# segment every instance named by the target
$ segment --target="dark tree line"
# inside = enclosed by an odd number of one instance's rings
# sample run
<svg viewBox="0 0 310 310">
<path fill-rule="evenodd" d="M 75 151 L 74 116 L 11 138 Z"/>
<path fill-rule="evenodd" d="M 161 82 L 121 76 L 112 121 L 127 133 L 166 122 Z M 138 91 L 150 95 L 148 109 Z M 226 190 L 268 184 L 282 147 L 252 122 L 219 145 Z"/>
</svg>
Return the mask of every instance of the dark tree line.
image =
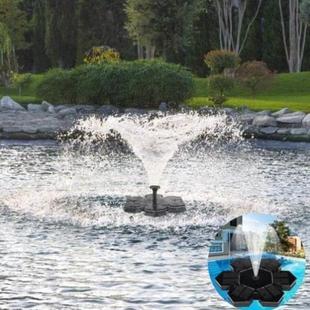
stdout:
<svg viewBox="0 0 310 310">
<path fill-rule="evenodd" d="M 8 13 L 1 13 L 5 7 L 14 4 L 19 8 L 11 18 L 6 17 L 8 27 L 13 29 L 12 34 L 19 66 L 21 71 L 43 72 L 52 67 L 70 68 L 78 64 L 82 63 L 85 52 L 94 46 L 107 45 L 119 51 L 122 59 L 149 58 L 153 56 L 163 58 L 168 61 L 184 64 L 200 75 L 207 74 L 207 69 L 203 61 L 204 55 L 209 51 L 220 47 L 218 31 L 219 26 L 215 0 L 75 0 L 0 0 L 0 18 Z M 271 69 L 281 72 L 288 70 L 282 35 L 281 17 L 279 9 L 279 0 L 264 0 L 262 4 L 257 17 L 250 29 L 246 43 L 240 55 L 243 60 L 264 60 Z M 243 22 L 248 25 L 257 8 L 257 1 L 249 1 Z M 303 70 L 310 70 L 310 31 L 308 31 L 308 39 L 306 44 L 303 65 Z M 283 1 L 285 19 L 289 18 L 286 8 L 288 1 Z"/>
</svg>

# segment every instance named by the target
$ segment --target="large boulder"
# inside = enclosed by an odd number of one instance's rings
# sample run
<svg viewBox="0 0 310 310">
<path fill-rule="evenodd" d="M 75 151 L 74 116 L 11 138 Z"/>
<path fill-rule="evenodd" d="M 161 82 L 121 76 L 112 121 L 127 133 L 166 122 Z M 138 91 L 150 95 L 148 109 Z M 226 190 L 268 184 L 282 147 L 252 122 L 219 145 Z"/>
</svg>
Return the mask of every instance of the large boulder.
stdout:
<svg viewBox="0 0 310 310">
<path fill-rule="evenodd" d="M 276 127 L 277 123 L 275 118 L 271 116 L 265 115 L 259 115 L 255 117 L 253 121 L 253 125 L 257 127 Z"/>
<path fill-rule="evenodd" d="M 29 112 L 35 112 L 33 113 L 40 112 L 44 112 L 44 110 L 42 106 L 43 105 L 35 104 L 28 104 L 27 108 Z"/>
<path fill-rule="evenodd" d="M 304 118 L 305 118 L 306 114 L 303 112 L 295 112 L 293 113 L 289 113 L 282 116 L 277 119 L 277 122 L 282 125 L 301 125 Z"/>
<path fill-rule="evenodd" d="M 4 96 L 1 100 L 0 103 L 0 107 L 5 110 L 15 110 L 13 111 L 21 110 L 25 111 L 25 108 L 23 107 L 8 96 Z"/>
<path fill-rule="evenodd" d="M 310 128 L 310 114 L 307 114 L 304 118 L 302 122 L 303 127 Z"/>
<path fill-rule="evenodd" d="M 43 111 L 51 113 L 55 113 L 55 109 L 53 105 L 46 101 L 43 101 L 41 104 L 41 106 L 43 110 Z"/>
<path fill-rule="evenodd" d="M 288 108 L 284 108 L 280 110 L 271 114 L 273 115 L 271 116 L 276 117 L 280 117 L 286 114 L 291 113 L 291 112 Z"/>
</svg>

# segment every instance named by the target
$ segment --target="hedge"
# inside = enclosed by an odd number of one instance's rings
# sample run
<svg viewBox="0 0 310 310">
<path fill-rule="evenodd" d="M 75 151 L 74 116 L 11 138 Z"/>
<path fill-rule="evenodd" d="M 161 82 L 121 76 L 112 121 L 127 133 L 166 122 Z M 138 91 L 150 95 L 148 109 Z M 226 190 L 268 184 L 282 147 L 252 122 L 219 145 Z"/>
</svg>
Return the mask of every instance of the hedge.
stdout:
<svg viewBox="0 0 310 310">
<path fill-rule="evenodd" d="M 134 61 L 130 62 L 113 63 L 96 65 L 95 64 L 83 65 L 71 70 L 54 69 L 48 72 L 37 87 L 37 95 L 46 100 L 55 103 L 101 104 L 111 104 L 123 107 L 157 108 L 160 102 L 166 102 L 181 103 L 192 96 L 194 85 L 192 74 L 185 68 L 179 65 L 166 63 L 161 61 Z"/>
</svg>

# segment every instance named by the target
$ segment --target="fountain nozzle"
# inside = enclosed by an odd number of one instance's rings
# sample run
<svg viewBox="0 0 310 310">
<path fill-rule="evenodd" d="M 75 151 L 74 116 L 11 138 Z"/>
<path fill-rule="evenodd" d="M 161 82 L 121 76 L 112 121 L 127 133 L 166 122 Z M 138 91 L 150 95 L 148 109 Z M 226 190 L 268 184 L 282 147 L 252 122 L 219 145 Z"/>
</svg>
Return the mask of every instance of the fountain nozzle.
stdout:
<svg viewBox="0 0 310 310">
<path fill-rule="evenodd" d="M 150 188 L 153 192 L 153 210 L 156 211 L 157 211 L 158 207 L 157 202 L 157 193 L 160 188 L 160 186 L 159 186 L 154 185 L 150 186 Z"/>
</svg>

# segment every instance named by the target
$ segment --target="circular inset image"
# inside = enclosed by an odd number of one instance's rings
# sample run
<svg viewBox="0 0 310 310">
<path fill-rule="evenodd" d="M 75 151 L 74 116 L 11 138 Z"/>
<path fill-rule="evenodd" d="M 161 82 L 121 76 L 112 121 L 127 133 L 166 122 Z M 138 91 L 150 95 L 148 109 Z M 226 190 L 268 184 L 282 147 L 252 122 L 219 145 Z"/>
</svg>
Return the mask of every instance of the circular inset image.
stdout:
<svg viewBox="0 0 310 310">
<path fill-rule="evenodd" d="M 270 310 L 286 304 L 297 292 L 302 284 L 304 279 L 306 266 L 305 254 L 302 242 L 295 232 L 284 222 L 278 221 L 275 216 L 260 214 L 248 214 L 237 218 L 222 227 L 211 244 L 209 254 L 208 269 L 211 280 L 216 290 L 222 298 L 237 308 L 256 310 L 263 309 Z"/>
</svg>

